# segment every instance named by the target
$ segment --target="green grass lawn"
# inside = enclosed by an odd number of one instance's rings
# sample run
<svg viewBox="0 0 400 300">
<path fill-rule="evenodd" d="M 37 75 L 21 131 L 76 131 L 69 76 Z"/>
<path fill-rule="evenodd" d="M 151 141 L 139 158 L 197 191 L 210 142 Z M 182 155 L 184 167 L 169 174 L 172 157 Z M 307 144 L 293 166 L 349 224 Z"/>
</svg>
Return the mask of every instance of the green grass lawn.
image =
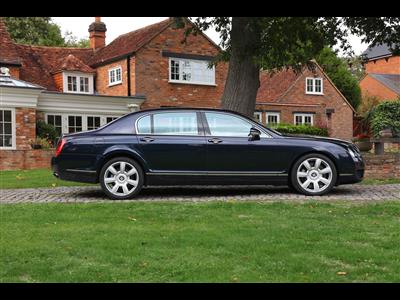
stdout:
<svg viewBox="0 0 400 300">
<path fill-rule="evenodd" d="M 60 180 L 54 177 L 50 169 L 36 169 L 34 170 L 3 171 L 0 171 L 0 189 L 7 189 L 28 188 L 45 187 L 68 186 L 75 186 L 90 185 L 88 184 Z M 393 178 L 389 179 L 364 179 L 361 184 L 391 184 L 400 183 L 400 178 Z"/>
<path fill-rule="evenodd" d="M 69 186 L 74 186 L 87 185 L 87 184 L 68 181 L 60 180 L 53 176 L 53 172 L 49 169 L 35 169 L 33 170 L 27 170 L 5 171 L 0 171 L 0 189 L 6 189 L 29 188 L 46 187 Z"/>
<path fill-rule="evenodd" d="M 6 282 L 396 282 L 400 281 L 400 203 L 394 202 L 367 204 L 351 204 L 343 202 L 319 203 L 313 201 L 305 204 L 295 203 L 220 202 L 206 203 L 142 203 L 70 204 L 18 204 L 1 206 L 0 233 L 0 282 Z"/>
</svg>

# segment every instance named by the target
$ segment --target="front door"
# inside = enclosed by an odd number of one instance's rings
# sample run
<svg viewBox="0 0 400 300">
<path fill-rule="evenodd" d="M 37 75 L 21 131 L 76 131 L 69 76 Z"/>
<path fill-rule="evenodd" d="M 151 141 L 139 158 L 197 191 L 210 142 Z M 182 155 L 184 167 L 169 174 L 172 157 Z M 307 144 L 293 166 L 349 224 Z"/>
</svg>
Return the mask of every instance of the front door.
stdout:
<svg viewBox="0 0 400 300">
<path fill-rule="evenodd" d="M 206 142 L 203 134 L 198 125 L 198 113 L 192 111 L 188 112 L 184 111 L 180 112 L 172 111 L 166 112 L 159 112 L 147 115 L 138 120 L 137 126 L 138 134 L 138 138 L 142 154 L 148 165 L 151 172 L 160 173 L 184 173 L 204 171 L 206 167 L 206 160 L 205 156 L 206 150 Z"/>
<path fill-rule="evenodd" d="M 259 140 L 249 140 L 249 136 L 250 130 L 254 125 L 244 118 L 227 113 L 219 112 L 204 112 L 203 122 L 205 122 L 207 147 L 207 168 L 211 175 L 220 173 L 226 175 L 240 175 L 244 173 L 257 174 L 282 173 L 284 168 L 279 161 L 279 146 L 274 139 L 270 137 L 266 134 L 262 133 Z"/>
</svg>

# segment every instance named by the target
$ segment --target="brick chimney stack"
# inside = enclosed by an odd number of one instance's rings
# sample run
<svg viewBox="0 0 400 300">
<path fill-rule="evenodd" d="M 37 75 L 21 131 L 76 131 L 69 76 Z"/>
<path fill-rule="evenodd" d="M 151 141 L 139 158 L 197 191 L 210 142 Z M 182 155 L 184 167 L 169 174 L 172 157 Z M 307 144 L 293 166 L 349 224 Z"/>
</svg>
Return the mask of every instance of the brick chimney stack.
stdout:
<svg viewBox="0 0 400 300">
<path fill-rule="evenodd" d="M 105 39 L 106 27 L 105 23 L 101 22 L 101 17 L 95 17 L 95 22 L 91 23 L 88 30 L 89 32 L 90 43 L 90 47 L 96 50 L 105 46 Z"/>
</svg>

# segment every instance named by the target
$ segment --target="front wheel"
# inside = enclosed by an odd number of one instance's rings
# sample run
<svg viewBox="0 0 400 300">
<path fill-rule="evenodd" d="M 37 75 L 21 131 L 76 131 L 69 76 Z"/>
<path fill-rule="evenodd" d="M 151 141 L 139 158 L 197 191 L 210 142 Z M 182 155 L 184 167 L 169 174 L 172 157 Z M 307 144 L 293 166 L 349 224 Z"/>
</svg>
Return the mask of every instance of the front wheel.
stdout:
<svg viewBox="0 0 400 300">
<path fill-rule="evenodd" d="M 310 154 L 302 157 L 295 163 L 291 171 L 291 182 L 294 188 L 299 192 L 306 195 L 314 196 L 323 195 L 332 190 L 336 182 L 337 176 L 336 168 L 333 162 L 327 157 L 321 154 Z"/>
<path fill-rule="evenodd" d="M 131 198 L 139 193 L 143 185 L 144 177 L 142 169 L 136 161 L 126 157 L 117 157 L 107 162 L 102 168 L 99 180 L 103 191 L 112 199 L 121 200 Z"/>
</svg>

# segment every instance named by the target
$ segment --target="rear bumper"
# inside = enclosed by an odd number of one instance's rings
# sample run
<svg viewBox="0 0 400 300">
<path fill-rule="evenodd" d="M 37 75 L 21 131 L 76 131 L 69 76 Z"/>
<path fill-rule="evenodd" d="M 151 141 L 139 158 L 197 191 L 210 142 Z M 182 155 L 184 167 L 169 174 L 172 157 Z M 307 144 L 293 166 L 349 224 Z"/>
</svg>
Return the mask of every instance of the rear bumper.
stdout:
<svg viewBox="0 0 400 300">
<path fill-rule="evenodd" d="M 97 183 L 97 173 L 96 171 L 86 170 L 74 169 L 62 168 L 59 163 L 58 157 L 52 157 L 51 162 L 51 166 L 53 173 L 54 176 L 62 180 L 72 181 L 76 182 L 93 183 Z"/>
</svg>

